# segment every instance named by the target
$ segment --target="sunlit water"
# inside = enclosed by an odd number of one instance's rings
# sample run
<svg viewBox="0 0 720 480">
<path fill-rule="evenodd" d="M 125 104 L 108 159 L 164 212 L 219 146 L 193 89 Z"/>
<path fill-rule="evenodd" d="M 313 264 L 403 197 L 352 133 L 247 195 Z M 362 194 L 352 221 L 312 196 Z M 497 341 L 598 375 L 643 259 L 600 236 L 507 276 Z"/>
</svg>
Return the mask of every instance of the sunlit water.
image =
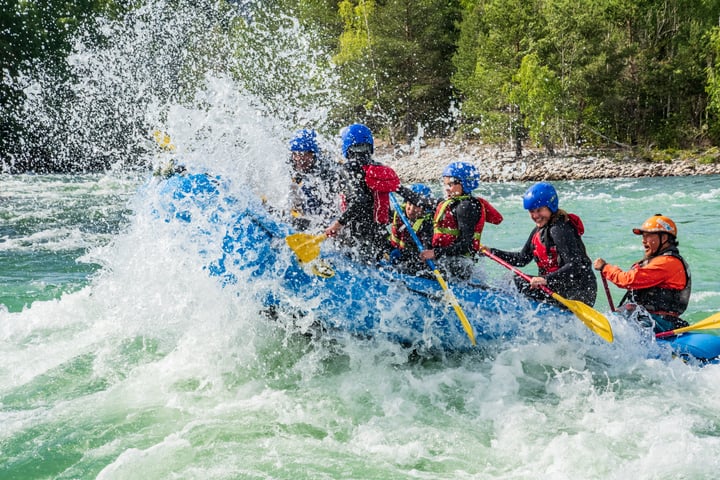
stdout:
<svg viewBox="0 0 720 480">
<path fill-rule="evenodd" d="M 341 337 L 332 342 L 294 335 L 258 314 L 253 285 L 222 288 L 216 279 L 206 275 L 196 251 L 138 207 L 134 193 L 141 178 L 42 176 L 3 177 L 3 279 L 11 277 L 14 292 L 41 292 L 25 295 L 26 308 L 11 302 L 0 316 L 0 477 L 5 478 L 622 478 L 714 478 L 719 463 L 713 453 L 720 445 L 720 366 L 696 367 L 659 355 L 635 330 L 611 316 L 617 340 L 612 346 L 588 335 L 584 340 L 559 331 L 551 342 L 519 337 L 482 353 L 418 359 L 394 344 Z M 720 201 L 716 177 L 678 178 L 557 183 L 563 207 L 581 215 L 587 226 L 586 242 L 591 253 L 626 266 L 643 254 L 630 228 L 659 209 L 678 220 L 682 247 L 694 271 L 695 287 L 689 317 L 699 319 L 720 309 L 720 293 L 713 273 L 716 224 L 708 220 Z M 486 229 L 486 244 L 518 249 L 532 226 L 519 201 L 526 184 L 492 184 L 480 189 L 507 216 L 504 224 Z M 499 281 L 508 281 L 507 274 L 483 263 Z M 601 291 L 596 307 L 608 315 L 607 303 Z M 43 269 L 22 269 L 29 258 Z"/>
<path fill-rule="evenodd" d="M 308 339 L 259 314 L 258 289 L 273 289 L 273 283 L 242 282 L 226 288 L 208 274 L 189 233 L 157 220 L 140 193 L 147 176 L 125 173 L 121 164 L 104 176 L 0 176 L 0 436 L 0 478 L 159 479 L 471 478 L 476 479 L 715 479 L 720 465 L 720 365 L 696 366 L 677 361 L 633 327 L 611 316 L 602 287 L 595 308 L 610 316 L 617 341 L 608 345 L 578 324 L 558 326 L 542 338 L 532 332 L 461 355 L 418 357 L 390 342 L 343 337 Z M 135 104 L 153 94 L 147 45 L 162 55 L 179 50 L 165 45 L 180 36 L 156 31 L 176 26 L 188 35 L 192 11 L 175 13 L 158 0 L 132 28 L 119 28 L 104 52 L 80 50 L 72 62 L 95 75 L 78 93 L 89 101 L 112 90 L 107 84 L 123 84 L 117 103 L 120 115 L 135 115 L 170 132 L 177 147 L 176 156 L 192 170 L 222 174 L 236 185 L 280 205 L 287 194 L 286 142 L 297 124 L 323 122 L 323 107 L 308 112 L 292 103 L 294 96 L 280 91 L 264 105 L 251 85 L 241 84 L 222 73 L 207 74 L 184 102 Z M 562 207 L 583 217 L 589 254 L 626 267 L 642 256 L 641 244 L 630 229 L 654 213 L 667 214 L 679 224 L 681 248 L 693 269 L 694 290 L 687 318 L 696 321 L 720 310 L 716 211 L 720 202 L 720 177 L 557 182 Z M 501 226 L 487 226 L 482 240 L 486 245 L 509 249 L 521 248 L 532 226 L 519 197 L 529 184 L 485 184 L 478 190 L 507 217 Z M 246 45 L 248 64 L 257 59 L 257 81 L 282 76 L 269 73 L 273 50 L 253 56 L 273 42 Z M 487 260 L 480 263 L 492 282 L 511 284 L 508 271 Z M 282 49 L 299 45 L 277 34 Z M 325 135 L 323 147 L 336 149 L 332 135 Z M 155 165 L 168 155 L 146 159 Z M 137 132 L 147 142 L 151 132 Z M 611 289 L 616 303 L 622 292 Z"/>
</svg>

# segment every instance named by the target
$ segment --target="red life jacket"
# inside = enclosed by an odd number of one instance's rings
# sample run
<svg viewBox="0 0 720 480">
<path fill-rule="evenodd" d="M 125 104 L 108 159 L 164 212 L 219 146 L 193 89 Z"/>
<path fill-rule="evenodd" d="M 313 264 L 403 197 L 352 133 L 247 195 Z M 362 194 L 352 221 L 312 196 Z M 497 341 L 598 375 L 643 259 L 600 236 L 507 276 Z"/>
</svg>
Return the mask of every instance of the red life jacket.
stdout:
<svg viewBox="0 0 720 480">
<path fill-rule="evenodd" d="M 362 167 L 365 173 L 365 181 L 367 185 L 373 193 L 374 206 L 373 211 L 374 219 L 377 223 L 384 224 L 389 223 L 389 212 L 390 208 L 389 195 L 390 192 L 394 192 L 400 187 L 400 180 L 397 174 L 392 168 L 382 165 L 363 165 Z"/>
<path fill-rule="evenodd" d="M 543 276 L 549 273 L 556 271 L 560 268 L 556 245 L 545 246 L 541 239 L 541 231 L 545 229 L 549 230 L 550 226 L 549 224 L 542 229 L 538 229 L 533 236 L 532 243 L 534 247 L 533 254 L 539 270 L 539 274 Z M 580 237 L 584 233 L 584 226 L 581 220 L 577 215 L 570 213 L 568 216 L 569 221 Z"/>
<path fill-rule="evenodd" d="M 432 241 L 432 247 L 446 247 L 452 245 L 456 241 L 460 234 L 459 227 L 452 208 L 450 208 L 453 204 L 462 200 L 471 199 L 477 202 L 480 206 L 480 217 L 474 228 L 473 242 L 472 246 L 475 251 L 479 251 L 481 234 L 485 223 L 486 211 L 483 202 L 469 195 L 462 195 L 455 197 L 451 197 L 440 203 L 437 208 L 434 218 L 434 231 Z"/>
<path fill-rule="evenodd" d="M 405 249 L 409 241 L 411 244 L 413 241 L 402 220 L 396 213 L 394 213 L 391 228 L 390 242 L 393 247 L 401 249 Z M 413 229 L 416 233 L 419 233 L 425 221 L 432 221 L 429 213 L 416 219 L 412 225 Z M 402 207 L 404 208 L 404 203 Z"/>
</svg>

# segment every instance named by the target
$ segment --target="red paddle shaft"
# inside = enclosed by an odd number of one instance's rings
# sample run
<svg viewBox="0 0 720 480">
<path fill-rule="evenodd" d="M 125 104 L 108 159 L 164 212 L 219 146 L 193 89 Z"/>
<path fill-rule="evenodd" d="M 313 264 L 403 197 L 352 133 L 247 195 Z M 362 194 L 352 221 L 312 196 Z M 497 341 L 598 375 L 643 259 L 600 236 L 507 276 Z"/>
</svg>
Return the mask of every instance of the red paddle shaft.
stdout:
<svg viewBox="0 0 720 480">
<path fill-rule="evenodd" d="M 614 312 L 616 311 L 611 294 L 608 283 L 606 278 L 602 276 L 601 272 L 601 277 L 602 281 L 611 311 Z"/>
<path fill-rule="evenodd" d="M 481 248 L 482 253 L 508 269 L 512 271 L 517 275 L 529 282 L 531 281 L 532 277 L 493 254 L 485 247 Z M 549 288 L 545 285 L 538 286 L 547 294 L 551 296 L 554 292 Z"/>
</svg>

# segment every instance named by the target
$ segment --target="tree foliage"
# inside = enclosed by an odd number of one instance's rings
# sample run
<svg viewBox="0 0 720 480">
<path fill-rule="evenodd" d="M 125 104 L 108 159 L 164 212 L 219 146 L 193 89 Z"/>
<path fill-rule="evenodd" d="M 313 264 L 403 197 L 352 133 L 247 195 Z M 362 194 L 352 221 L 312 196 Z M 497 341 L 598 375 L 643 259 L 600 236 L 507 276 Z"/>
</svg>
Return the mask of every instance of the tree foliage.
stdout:
<svg viewBox="0 0 720 480">
<path fill-rule="evenodd" d="M 395 143 L 410 141 L 421 132 L 431 136 L 468 135 L 490 142 L 512 143 L 519 150 L 528 141 L 552 150 L 559 146 L 590 145 L 654 146 L 664 148 L 720 144 L 720 28 L 720 0 L 348 0 L 206 0 L 207 5 L 223 3 L 236 14 L 217 16 L 217 42 L 211 39 L 213 27 L 201 43 L 183 42 L 184 58 L 193 61 L 176 72 L 177 80 L 158 88 L 190 90 L 205 69 L 228 69 L 248 91 L 267 102 L 267 112 L 276 114 L 289 104 L 293 123 L 325 122 L 329 130 L 360 120 Z M 4 155 L 23 155 L 25 134 L 16 119 L 28 78 L 50 73 L 67 82 L 66 57 L 80 31 L 85 40 L 103 43 L 103 35 L 93 32 L 93 18 L 144 7 L 141 0 L 48 0 L 44 2 L 0 0 L 1 128 L 0 146 Z M 229 29 L 231 45 L 224 44 Z M 259 54 L 249 57 L 248 48 Z M 237 58 L 223 62 L 229 54 Z"/>
<path fill-rule="evenodd" d="M 456 68 L 453 81 L 463 95 L 465 119 L 481 132 L 488 132 L 486 117 L 510 126 L 520 118 L 534 140 L 553 138 L 567 145 L 608 142 L 615 144 L 654 144 L 661 147 L 677 147 L 692 144 L 708 130 L 707 79 L 708 33 L 717 21 L 720 5 L 718 1 L 665 0 L 660 2 L 637 0 L 542 0 L 528 1 L 475 0 L 465 2 L 461 35 L 454 61 Z M 532 65 L 536 75 L 558 80 L 547 84 L 559 88 L 555 101 L 552 110 L 538 108 L 527 96 L 528 70 Z M 553 125 L 553 132 L 545 131 L 538 137 L 538 125 Z M 526 82 L 525 87 L 516 84 L 521 79 Z"/>
<path fill-rule="evenodd" d="M 450 59 L 455 47 L 459 9 L 456 2 L 445 0 L 389 0 L 381 3 L 368 0 L 345 0 L 339 3 L 339 14 L 343 24 L 335 60 L 340 67 L 344 87 L 350 98 L 350 108 L 344 116 L 359 118 L 386 132 L 393 139 L 409 140 L 416 134 L 418 123 L 439 135 L 445 133 L 452 122 L 448 115 L 449 107 L 453 100 L 450 78 L 452 70 Z"/>
<path fill-rule="evenodd" d="M 550 150 L 554 150 L 554 145 L 562 140 L 562 128 L 557 113 L 560 109 L 561 91 L 560 82 L 555 73 L 546 66 L 540 65 L 536 54 L 530 54 L 523 57 L 520 67 L 513 77 L 514 84 L 509 96 L 510 102 L 518 106 L 519 111 L 523 112 L 524 126 L 527 130 L 531 139 L 537 143 L 543 145 Z"/>
</svg>

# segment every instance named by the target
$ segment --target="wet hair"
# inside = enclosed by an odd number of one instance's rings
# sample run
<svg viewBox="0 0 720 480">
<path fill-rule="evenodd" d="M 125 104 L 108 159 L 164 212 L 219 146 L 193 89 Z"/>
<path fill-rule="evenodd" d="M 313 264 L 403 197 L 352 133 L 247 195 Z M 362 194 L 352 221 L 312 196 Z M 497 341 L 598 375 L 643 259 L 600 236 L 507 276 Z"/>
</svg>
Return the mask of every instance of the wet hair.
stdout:
<svg viewBox="0 0 720 480">
<path fill-rule="evenodd" d="M 549 223 L 554 223 L 561 219 L 567 221 L 569 220 L 569 216 L 568 212 L 562 209 L 558 208 L 559 209 L 554 212 L 552 212 L 550 218 Z"/>
</svg>

